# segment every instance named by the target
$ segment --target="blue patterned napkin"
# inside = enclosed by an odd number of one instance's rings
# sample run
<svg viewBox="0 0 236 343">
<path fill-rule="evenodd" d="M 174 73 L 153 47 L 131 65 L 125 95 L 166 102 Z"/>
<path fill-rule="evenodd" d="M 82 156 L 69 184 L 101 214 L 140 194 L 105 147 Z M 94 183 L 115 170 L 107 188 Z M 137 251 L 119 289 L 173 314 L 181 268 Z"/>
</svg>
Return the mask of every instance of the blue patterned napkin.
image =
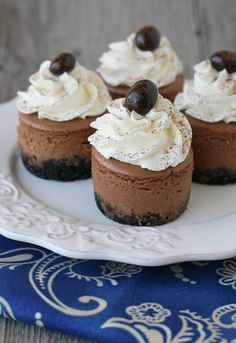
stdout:
<svg viewBox="0 0 236 343">
<path fill-rule="evenodd" d="M 198 262 L 177 264 L 164 267 L 146 268 L 116 262 L 75 260 L 66 258 L 39 247 L 6 239 L 1 236 L 0 245 L 0 310 L 1 314 L 11 318 L 58 330 L 105 343 L 135 342 L 144 343 L 223 342 L 236 343 L 236 259 L 216 262 Z"/>
</svg>

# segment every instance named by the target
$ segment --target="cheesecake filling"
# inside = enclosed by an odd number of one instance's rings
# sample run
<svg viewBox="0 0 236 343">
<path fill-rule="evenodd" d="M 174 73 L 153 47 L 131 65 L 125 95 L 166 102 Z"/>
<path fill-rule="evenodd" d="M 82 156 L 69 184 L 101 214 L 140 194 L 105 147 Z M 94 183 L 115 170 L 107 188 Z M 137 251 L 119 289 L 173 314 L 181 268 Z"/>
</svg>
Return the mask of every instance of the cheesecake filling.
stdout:
<svg viewBox="0 0 236 343">
<path fill-rule="evenodd" d="M 135 165 L 154 171 L 159 171 L 176 166 L 185 160 L 190 150 L 192 135 L 191 127 L 188 121 L 182 113 L 174 107 L 170 101 L 164 98 L 159 94 L 158 99 L 155 105 L 145 116 L 141 115 L 134 111 L 130 111 L 124 106 L 125 98 L 116 99 L 107 107 L 108 112 L 94 121 L 91 125 L 96 131 L 89 139 L 90 143 L 94 146 L 101 155 L 108 159 L 113 158 L 123 162 Z"/>
<path fill-rule="evenodd" d="M 135 40 L 135 34 L 133 33 L 125 40 L 127 41 L 116 42 L 109 45 L 109 51 L 105 52 L 100 58 L 101 66 L 98 68 L 98 72 L 107 83 L 112 86 L 120 86 L 118 85 L 132 86 L 135 82 L 145 78 L 150 80 L 155 83 L 157 87 L 162 87 L 170 84 L 175 81 L 177 76 L 182 72 L 183 68 L 181 63 L 177 55 L 171 46 L 170 43 L 166 37 L 161 37 L 160 45 L 153 51 L 143 51 L 136 47 Z"/>
<path fill-rule="evenodd" d="M 57 76 L 51 73 L 50 68 L 51 61 L 44 61 L 37 72 L 30 77 L 30 85 L 27 91 L 18 93 L 17 107 L 20 112 L 26 114 L 30 114 L 37 113 L 40 119 L 46 118 L 53 121 L 68 121 L 77 118 L 83 119 L 87 117 L 100 115 L 105 112 L 107 103 L 111 100 L 110 96 L 102 79 L 95 73 L 86 69 L 77 63 L 74 68 L 70 71 Z"/>
<path fill-rule="evenodd" d="M 212 66 L 210 60 L 205 60 L 194 66 L 194 79 L 186 82 L 184 88 L 183 92 L 178 94 L 175 100 L 175 106 L 180 110 L 185 110 L 187 114 L 188 114 L 195 118 L 206 122 L 213 123 L 221 121 L 224 121 L 225 123 L 236 122 L 236 73 L 230 73 L 225 69 L 218 71 Z"/>
</svg>

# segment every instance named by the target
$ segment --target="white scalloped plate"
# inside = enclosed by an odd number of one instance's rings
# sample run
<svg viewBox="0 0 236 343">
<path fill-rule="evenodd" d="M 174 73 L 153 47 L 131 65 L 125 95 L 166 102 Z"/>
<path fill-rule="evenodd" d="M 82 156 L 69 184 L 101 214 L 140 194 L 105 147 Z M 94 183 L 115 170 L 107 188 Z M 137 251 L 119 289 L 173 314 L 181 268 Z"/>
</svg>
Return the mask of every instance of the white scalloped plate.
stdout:
<svg viewBox="0 0 236 343">
<path fill-rule="evenodd" d="M 17 114 L 15 107 L 15 99 L 7 103 L 0 105 L 0 233 L 9 238 L 39 245 L 62 255 L 74 258 L 91 259 L 107 259 L 147 266 L 154 266 L 192 260 L 208 260 L 228 258 L 236 255 L 236 185 L 220 186 L 208 186 L 193 184 L 192 193 L 187 211 L 177 221 L 161 227 L 147 227 L 139 228 L 120 225 L 105 218 L 96 207 L 94 199 L 91 180 L 66 183 L 42 180 L 33 176 L 25 170 L 20 160 L 16 145 Z"/>
</svg>

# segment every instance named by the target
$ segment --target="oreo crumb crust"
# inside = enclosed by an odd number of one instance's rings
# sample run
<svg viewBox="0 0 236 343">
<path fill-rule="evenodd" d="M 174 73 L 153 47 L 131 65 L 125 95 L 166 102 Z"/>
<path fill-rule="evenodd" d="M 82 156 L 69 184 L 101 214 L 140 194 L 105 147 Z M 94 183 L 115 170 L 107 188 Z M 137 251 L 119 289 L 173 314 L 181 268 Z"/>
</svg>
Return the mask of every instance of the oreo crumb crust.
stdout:
<svg viewBox="0 0 236 343">
<path fill-rule="evenodd" d="M 112 205 L 106 202 L 95 192 L 94 192 L 96 204 L 99 209 L 105 216 L 114 221 L 123 224 L 134 226 L 156 226 L 163 225 L 172 221 L 176 219 L 186 210 L 189 198 L 188 196 L 186 203 L 181 207 L 179 211 L 174 213 L 170 213 L 168 216 L 162 217 L 159 214 L 155 213 L 148 213 L 142 216 L 127 216 L 129 215 L 121 216 L 119 215 L 116 208 L 112 207 Z"/>
<path fill-rule="evenodd" d="M 90 178 L 91 176 L 91 161 L 77 156 L 72 157 L 74 158 L 67 159 L 53 160 L 55 159 L 47 160 L 43 161 L 40 165 L 35 162 L 35 158 L 26 154 L 22 152 L 21 155 L 23 163 L 26 169 L 32 174 L 38 177 L 49 180 L 66 181 L 72 181 Z"/>
<path fill-rule="evenodd" d="M 208 170 L 202 171 L 198 169 L 194 169 L 193 176 L 193 181 L 199 183 L 203 184 L 216 185 L 224 185 L 234 183 L 236 183 L 236 171 L 228 170 L 227 168 L 221 167 L 223 168 L 219 168 L 212 170 Z"/>
</svg>

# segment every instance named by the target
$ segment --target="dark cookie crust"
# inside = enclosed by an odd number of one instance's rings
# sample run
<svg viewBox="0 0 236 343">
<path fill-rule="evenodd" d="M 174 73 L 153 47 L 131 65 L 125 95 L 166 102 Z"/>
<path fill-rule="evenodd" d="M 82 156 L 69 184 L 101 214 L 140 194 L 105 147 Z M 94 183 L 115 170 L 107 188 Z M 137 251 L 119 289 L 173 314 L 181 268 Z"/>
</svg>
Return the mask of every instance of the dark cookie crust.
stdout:
<svg viewBox="0 0 236 343">
<path fill-rule="evenodd" d="M 74 156 L 74 157 L 70 159 L 50 160 L 43 161 L 43 163 L 39 165 L 34 161 L 34 157 L 26 154 L 25 155 L 22 151 L 21 155 L 23 163 L 25 167 L 29 172 L 38 177 L 49 180 L 68 181 L 72 181 L 90 178 L 91 176 L 91 163 L 92 162 L 78 156 Z"/>
<path fill-rule="evenodd" d="M 95 199 L 97 206 L 102 213 L 107 217 L 112 220 L 120 223 L 123 224 L 134 226 L 156 226 L 165 224 L 170 222 L 174 220 L 180 216 L 185 210 L 187 208 L 188 198 L 185 205 L 176 213 L 172 213 L 171 212 L 169 216 L 162 217 L 158 214 L 153 213 L 148 213 L 142 216 L 127 216 L 129 215 L 121 216 L 117 215 L 117 212 L 115 208 L 101 199 L 101 198 L 95 191 L 94 196 L 95 194 Z"/>
<path fill-rule="evenodd" d="M 232 183 L 236 183 L 236 171 L 229 170 L 223 167 L 218 169 L 202 171 L 198 169 L 194 169 L 193 176 L 193 181 L 198 183 L 214 185 L 224 185 Z"/>
</svg>

